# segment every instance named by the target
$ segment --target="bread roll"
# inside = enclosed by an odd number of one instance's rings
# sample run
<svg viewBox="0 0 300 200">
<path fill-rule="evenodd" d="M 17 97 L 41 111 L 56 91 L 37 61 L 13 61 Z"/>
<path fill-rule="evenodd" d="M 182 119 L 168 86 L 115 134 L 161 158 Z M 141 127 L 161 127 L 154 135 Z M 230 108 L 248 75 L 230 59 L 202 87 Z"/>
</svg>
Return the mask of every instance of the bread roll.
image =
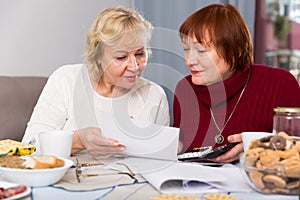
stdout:
<svg viewBox="0 0 300 200">
<path fill-rule="evenodd" d="M 23 163 L 23 166 L 25 166 L 25 168 L 34 169 L 42 169 L 53 168 L 60 167 L 64 166 L 64 160 L 58 158 L 54 156 L 52 156 L 48 155 L 50 156 L 33 157 L 27 160 Z"/>
</svg>

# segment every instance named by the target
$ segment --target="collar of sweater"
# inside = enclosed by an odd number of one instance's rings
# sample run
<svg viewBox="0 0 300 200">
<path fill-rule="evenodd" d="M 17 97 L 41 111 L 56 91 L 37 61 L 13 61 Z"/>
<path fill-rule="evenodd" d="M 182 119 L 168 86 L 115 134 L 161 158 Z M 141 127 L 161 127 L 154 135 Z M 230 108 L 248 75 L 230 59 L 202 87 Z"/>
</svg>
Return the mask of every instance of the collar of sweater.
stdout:
<svg viewBox="0 0 300 200">
<path fill-rule="evenodd" d="M 203 86 L 191 84 L 194 89 L 197 93 L 199 99 L 201 103 L 208 107 L 217 107 L 231 100 L 236 99 L 239 97 L 241 91 L 242 91 L 245 84 L 246 83 L 249 71 L 249 67 L 244 70 L 235 72 L 232 76 L 225 80 L 209 86 Z M 189 81 L 191 82 L 191 77 L 189 77 Z"/>
</svg>

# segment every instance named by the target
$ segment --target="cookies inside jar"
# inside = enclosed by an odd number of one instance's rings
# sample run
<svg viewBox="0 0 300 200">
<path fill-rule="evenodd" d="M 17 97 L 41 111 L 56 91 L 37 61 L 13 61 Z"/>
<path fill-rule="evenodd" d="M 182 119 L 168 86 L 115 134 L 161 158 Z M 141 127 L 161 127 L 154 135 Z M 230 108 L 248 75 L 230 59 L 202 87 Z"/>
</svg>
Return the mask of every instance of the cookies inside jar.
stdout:
<svg viewBox="0 0 300 200">
<path fill-rule="evenodd" d="M 294 195 L 299 194 L 300 163 L 300 139 L 295 137 L 290 136 L 284 132 L 279 132 L 278 134 L 257 139 L 251 141 L 248 150 L 246 150 L 241 158 L 241 165 L 244 169 L 251 185 L 257 190 L 264 193 L 285 194 Z"/>
</svg>

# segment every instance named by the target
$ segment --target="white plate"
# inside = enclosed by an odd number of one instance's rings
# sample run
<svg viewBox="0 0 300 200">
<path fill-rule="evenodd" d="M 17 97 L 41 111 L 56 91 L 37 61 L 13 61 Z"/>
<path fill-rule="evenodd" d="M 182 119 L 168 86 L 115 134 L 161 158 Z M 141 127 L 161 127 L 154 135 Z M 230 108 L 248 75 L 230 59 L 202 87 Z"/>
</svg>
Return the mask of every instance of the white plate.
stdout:
<svg viewBox="0 0 300 200">
<path fill-rule="evenodd" d="M 28 195 L 32 192 L 31 191 L 30 187 L 26 186 L 26 190 L 23 192 L 10 197 L 5 199 L 6 200 L 14 200 L 19 199 Z M 17 186 L 19 185 L 14 183 L 4 181 L 0 181 L 0 187 L 2 187 L 6 189 L 7 188 Z"/>
</svg>

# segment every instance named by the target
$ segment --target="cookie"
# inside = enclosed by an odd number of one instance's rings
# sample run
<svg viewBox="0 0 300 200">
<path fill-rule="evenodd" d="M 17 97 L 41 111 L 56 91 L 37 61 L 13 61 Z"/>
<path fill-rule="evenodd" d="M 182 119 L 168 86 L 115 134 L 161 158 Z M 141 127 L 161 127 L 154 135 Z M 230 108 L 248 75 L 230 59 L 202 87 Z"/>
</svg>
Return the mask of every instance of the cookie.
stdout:
<svg viewBox="0 0 300 200">
<path fill-rule="evenodd" d="M 284 176 L 292 178 L 299 178 L 300 176 L 300 158 L 289 158 L 291 159 L 286 159 L 281 161 L 280 164 L 283 177 Z"/>
<path fill-rule="evenodd" d="M 151 200 L 201 200 L 198 198 L 194 197 L 190 197 L 181 195 L 171 194 L 162 194 L 158 195 L 151 197 Z"/>
<path fill-rule="evenodd" d="M 284 150 L 276 150 L 277 154 L 279 155 L 281 159 L 288 159 L 293 157 L 297 157 L 295 158 L 299 157 L 299 153 L 295 147 L 293 147 L 289 149 L 282 151 Z"/>
<path fill-rule="evenodd" d="M 277 135 L 273 136 L 270 140 L 270 141 L 269 145 L 271 149 L 276 150 L 285 150 L 286 144 L 286 138 L 283 137 L 279 135 Z"/>
<path fill-rule="evenodd" d="M 204 200 L 238 200 L 238 198 L 236 198 L 231 195 L 223 193 L 218 193 L 216 194 L 206 194 L 203 196 Z"/>
<path fill-rule="evenodd" d="M 263 166 L 264 165 L 269 165 L 273 163 L 278 162 L 280 159 L 280 157 L 277 152 L 270 149 L 263 149 L 265 150 L 261 152 L 259 156 L 259 159 Z"/>
<path fill-rule="evenodd" d="M 264 174 L 258 171 L 249 171 L 248 176 L 249 174 L 249 177 L 251 180 L 256 186 L 257 187 L 261 190 L 265 188 L 265 186 L 262 179 L 264 175 Z"/>
<path fill-rule="evenodd" d="M 267 183 L 265 184 L 269 186 L 267 188 L 273 189 L 274 188 L 281 188 L 281 189 L 286 187 L 286 181 L 282 178 L 276 175 L 268 174 L 264 176 L 263 176 L 262 180 Z"/>
<path fill-rule="evenodd" d="M 249 149 L 249 150 L 245 152 L 246 163 L 244 163 L 248 166 L 254 166 L 256 163 L 260 155 L 260 151 L 261 152 L 265 150 L 262 148 L 256 148 L 252 149 Z"/>
</svg>

